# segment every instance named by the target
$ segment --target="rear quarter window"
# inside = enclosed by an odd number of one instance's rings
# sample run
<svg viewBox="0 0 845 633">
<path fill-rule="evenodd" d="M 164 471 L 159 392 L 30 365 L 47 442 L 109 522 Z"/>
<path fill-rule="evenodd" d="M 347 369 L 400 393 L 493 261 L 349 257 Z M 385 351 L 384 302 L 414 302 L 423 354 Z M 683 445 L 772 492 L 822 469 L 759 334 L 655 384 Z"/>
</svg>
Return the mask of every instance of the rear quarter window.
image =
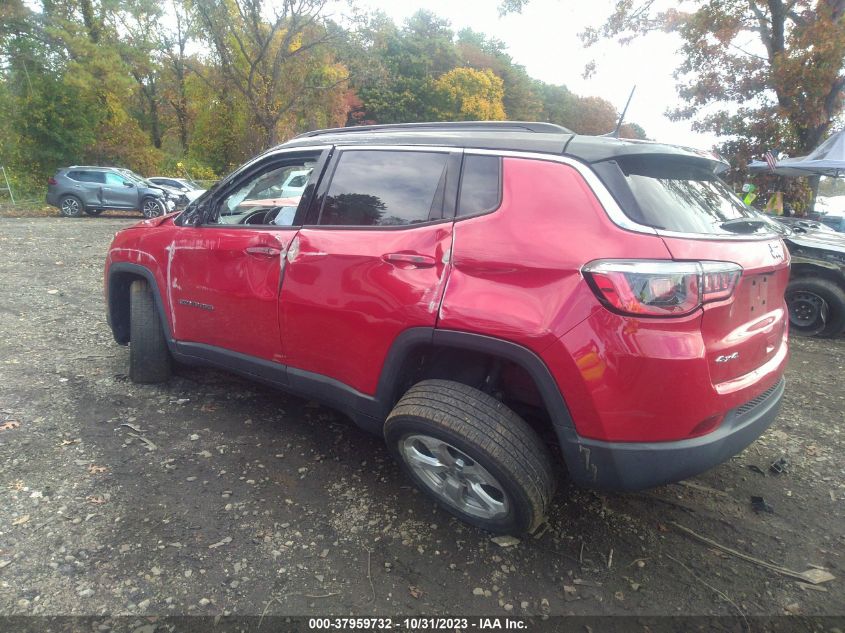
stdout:
<svg viewBox="0 0 845 633">
<path fill-rule="evenodd" d="M 474 215 L 494 210 L 499 207 L 501 200 L 501 158 L 496 156 L 466 154 L 463 161 L 457 216 Z"/>
</svg>

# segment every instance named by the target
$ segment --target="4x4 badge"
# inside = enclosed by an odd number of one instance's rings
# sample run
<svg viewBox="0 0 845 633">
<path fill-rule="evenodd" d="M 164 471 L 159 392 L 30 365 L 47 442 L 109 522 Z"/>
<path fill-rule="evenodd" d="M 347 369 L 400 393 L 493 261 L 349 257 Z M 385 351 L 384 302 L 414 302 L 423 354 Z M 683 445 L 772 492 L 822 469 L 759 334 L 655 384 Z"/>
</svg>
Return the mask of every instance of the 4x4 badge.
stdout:
<svg viewBox="0 0 845 633">
<path fill-rule="evenodd" d="M 773 259 L 778 260 L 783 260 L 783 254 L 781 246 L 778 244 L 773 243 L 769 243 L 768 246 Z"/>
</svg>

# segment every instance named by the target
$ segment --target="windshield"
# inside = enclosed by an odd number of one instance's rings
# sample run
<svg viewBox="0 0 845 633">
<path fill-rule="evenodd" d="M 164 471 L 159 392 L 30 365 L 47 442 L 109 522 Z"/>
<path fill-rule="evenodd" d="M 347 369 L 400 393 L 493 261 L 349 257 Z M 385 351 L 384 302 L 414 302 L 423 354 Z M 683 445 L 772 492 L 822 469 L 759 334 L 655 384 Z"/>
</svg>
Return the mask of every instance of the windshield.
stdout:
<svg viewBox="0 0 845 633">
<path fill-rule="evenodd" d="M 624 209 L 628 215 L 640 223 L 659 229 L 676 232 L 702 234 L 734 234 L 741 232 L 771 233 L 771 222 L 760 222 L 761 214 L 747 206 L 736 196 L 728 185 L 714 174 L 711 163 L 704 161 L 692 161 L 662 156 L 639 156 L 620 160 L 618 164 L 639 209 Z M 760 225 L 749 230 L 746 220 Z"/>
<path fill-rule="evenodd" d="M 124 175 L 138 182 L 147 186 L 155 187 L 156 185 L 146 179 L 133 171 L 129 169 L 122 168 L 118 170 Z"/>
</svg>

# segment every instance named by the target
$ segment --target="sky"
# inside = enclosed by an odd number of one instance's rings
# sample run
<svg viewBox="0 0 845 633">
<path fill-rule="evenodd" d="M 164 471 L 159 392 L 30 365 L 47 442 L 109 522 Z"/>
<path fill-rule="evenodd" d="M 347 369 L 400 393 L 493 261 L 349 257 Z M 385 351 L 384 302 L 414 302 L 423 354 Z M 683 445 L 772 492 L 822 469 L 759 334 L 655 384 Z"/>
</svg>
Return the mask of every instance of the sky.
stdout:
<svg viewBox="0 0 845 633">
<path fill-rule="evenodd" d="M 586 27 L 599 25 L 611 12 L 616 0 L 531 0 L 521 13 L 498 17 L 498 0 L 428 0 L 424 3 L 399 0 L 360 0 L 356 3 L 360 8 L 381 9 L 399 24 L 422 7 L 450 21 L 455 31 L 468 27 L 504 41 L 515 62 L 524 66 L 530 75 L 547 83 L 562 84 L 580 96 L 597 96 L 607 99 L 621 112 L 633 86 L 637 88 L 625 119 L 643 126 L 650 139 L 709 150 L 718 142 L 715 136 L 693 132 L 688 121 L 672 122 L 665 115 L 666 110 L 679 104 L 673 73 L 682 60 L 678 52 L 680 40 L 676 35 L 655 33 L 623 46 L 611 41 L 603 41 L 585 50 L 578 35 Z M 582 77 L 586 64 L 594 58 L 597 70 L 588 80 Z"/>
</svg>

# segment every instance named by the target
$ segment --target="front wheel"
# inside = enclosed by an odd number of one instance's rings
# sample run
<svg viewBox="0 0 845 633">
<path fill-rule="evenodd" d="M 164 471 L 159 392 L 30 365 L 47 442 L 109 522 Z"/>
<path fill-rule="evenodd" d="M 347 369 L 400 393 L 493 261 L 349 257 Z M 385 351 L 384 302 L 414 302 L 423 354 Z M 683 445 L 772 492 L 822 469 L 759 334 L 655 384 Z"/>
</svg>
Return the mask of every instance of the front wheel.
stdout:
<svg viewBox="0 0 845 633">
<path fill-rule="evenodd" d="M 840 334 L 845 328 L 845 290 L 833 282 L 815 277 L 799 277 L 788 284 L 785 297 L 789 313 L 791 331 L 798 335 L 830 337 Z"/>
<path fill-rule="evenodd" d="M 132 381 L 138 383 L 156 383 L 165 382 L 171 375 L 171 359 L 160 317 L 155 302 L 152 289 L 146 280 L 140 279 L 132 282 L 130 289 L 130 325 L 129 374 Z"/>
<path fill-rule="evenodd" d="M 160 216 L 165 213 L 165 207 L 163 202 L 154 198 L 145 198 L 142 203 L 141 210 L 145 218 L 152 218 Z"/>
<path fill-rule="evenodd" d="M 498 534 L 516 534 L 533 531 L 542 523 L 555 488 L 555 479 L 548 450 L 534 431 L 519 416 L 493 397 L 466 385 L 446 380 L 425 380 L 412 387 L 399 401 L 385 423 L 384 432 L 388 448 L 417 486 L 449 512 L 468 523 Z"/>
</svg>

